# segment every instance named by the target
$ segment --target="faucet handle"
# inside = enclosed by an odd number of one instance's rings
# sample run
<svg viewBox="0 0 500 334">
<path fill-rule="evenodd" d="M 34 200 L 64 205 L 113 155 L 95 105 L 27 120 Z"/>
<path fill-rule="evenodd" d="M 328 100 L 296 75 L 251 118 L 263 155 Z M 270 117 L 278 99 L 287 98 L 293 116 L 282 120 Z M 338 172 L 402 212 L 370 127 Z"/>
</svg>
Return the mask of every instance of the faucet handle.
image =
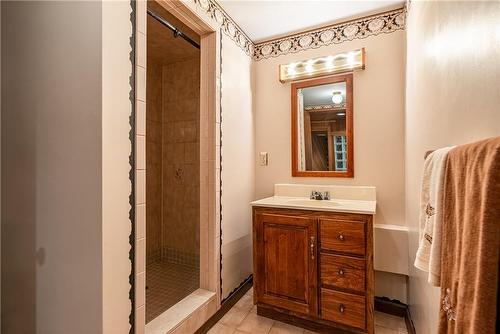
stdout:
<svg viewBox="0 0 500 334">
<path fill-rule="evenodd" d="M 322 200 L 326 199 L 324 197 L 325 195 L 320 191 L 313 190 L 311 193 L 310 198 L 311 199 L 318 200 Z"/>
<path fill-rule="evenodd" d="M 323 199 L 326 200 L 330 200 L 330 195 L 329 191 L 325 191 L 323 195 Z"/>
</svg>

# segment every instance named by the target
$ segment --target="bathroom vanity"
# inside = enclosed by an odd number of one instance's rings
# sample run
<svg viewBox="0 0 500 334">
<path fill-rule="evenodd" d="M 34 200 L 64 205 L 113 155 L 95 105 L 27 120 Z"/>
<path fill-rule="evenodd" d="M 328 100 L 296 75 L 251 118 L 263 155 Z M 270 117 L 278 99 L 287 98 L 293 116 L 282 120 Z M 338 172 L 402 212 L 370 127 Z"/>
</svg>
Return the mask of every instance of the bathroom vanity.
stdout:
<svg viewBox="0 0 500 334">
<path fill-rule="evenodd" d="M 373 311 L 374 307 L 373 284 L 373 215 L 375 211 L 375 189 L 371 187 L 355 187 L 275 185 L 275 196 L 252 202 L 253 210 L 254 302 L 256 302 L 258 314 L 314 330 L 327 333 L 374 333 Z M 309 192 L 311 187 L 324 191 L 328 190 L 332 195 L 331 200 L 314 200 L 305 195 Z"/>
</svg>

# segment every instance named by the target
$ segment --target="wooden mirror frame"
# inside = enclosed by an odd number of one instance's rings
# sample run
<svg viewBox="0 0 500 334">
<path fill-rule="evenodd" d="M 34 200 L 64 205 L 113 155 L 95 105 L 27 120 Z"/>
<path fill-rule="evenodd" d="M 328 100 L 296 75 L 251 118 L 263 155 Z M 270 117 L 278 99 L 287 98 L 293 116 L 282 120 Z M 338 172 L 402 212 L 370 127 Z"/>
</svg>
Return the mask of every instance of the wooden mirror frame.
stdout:
<svg viewBox="0 0 500 334">
<path fill-rule="evenodd" d="M 296 82 L 291 84 L 291 123 L 292 145 L 292 177 L 337 177 L 350 178 L 354 177 L 354 156 L 353 113 L 353 73 L 331 76 L 320 78 Z M 347 153 L 347 169 L 345 172 L 333 171 L 298 171 L 298 161 L 297 114 L 297 90 L 299 89 L 335 83 L 346 82 L 346 127 Z"/>
</svg>

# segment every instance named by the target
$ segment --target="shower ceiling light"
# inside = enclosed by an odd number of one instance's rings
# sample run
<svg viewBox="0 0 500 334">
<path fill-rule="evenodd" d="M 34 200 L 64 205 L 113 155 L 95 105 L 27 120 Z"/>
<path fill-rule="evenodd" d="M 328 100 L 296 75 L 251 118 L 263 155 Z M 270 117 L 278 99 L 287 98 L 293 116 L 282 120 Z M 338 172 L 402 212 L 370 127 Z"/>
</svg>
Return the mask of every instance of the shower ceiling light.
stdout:
<svg viewBox="0 0 500 334">
<path fill-rule="evenodd" d="M 334 91 L 336 92 L 333 92 L 332 101 L 334 104 L 340 104 L 343 100 L 342 92 L 338 91 Z"/>
<path fill-rule="evenodd" d="M 356 70 L 361 70 L 365 69 L 365 49 L 361 48 L 353 51 L 317 58 L 292 63 L 279 65 L 279 80 L 283 83 L 288 81 L 292 81 L 346 72 L 350 72 Z"/>
</svg>

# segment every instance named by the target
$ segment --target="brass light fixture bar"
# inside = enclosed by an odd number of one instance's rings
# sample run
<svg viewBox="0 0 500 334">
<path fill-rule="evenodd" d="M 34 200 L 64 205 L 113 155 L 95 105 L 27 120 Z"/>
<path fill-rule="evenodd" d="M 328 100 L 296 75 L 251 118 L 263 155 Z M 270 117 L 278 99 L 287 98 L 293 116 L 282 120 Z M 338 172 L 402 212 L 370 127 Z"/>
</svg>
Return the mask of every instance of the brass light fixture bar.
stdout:
<svg viewBox="0 0 500 334">
<path fill-rule="evenodd" d="M 365 49 L 361 48 L 353 51 L 306 60 L 292 63 L 279 65 L 280 82 L 285 83 L 285 82 L 317 77 L 354 71 L 355 70 L 365 70 Z"/>
</svg>

